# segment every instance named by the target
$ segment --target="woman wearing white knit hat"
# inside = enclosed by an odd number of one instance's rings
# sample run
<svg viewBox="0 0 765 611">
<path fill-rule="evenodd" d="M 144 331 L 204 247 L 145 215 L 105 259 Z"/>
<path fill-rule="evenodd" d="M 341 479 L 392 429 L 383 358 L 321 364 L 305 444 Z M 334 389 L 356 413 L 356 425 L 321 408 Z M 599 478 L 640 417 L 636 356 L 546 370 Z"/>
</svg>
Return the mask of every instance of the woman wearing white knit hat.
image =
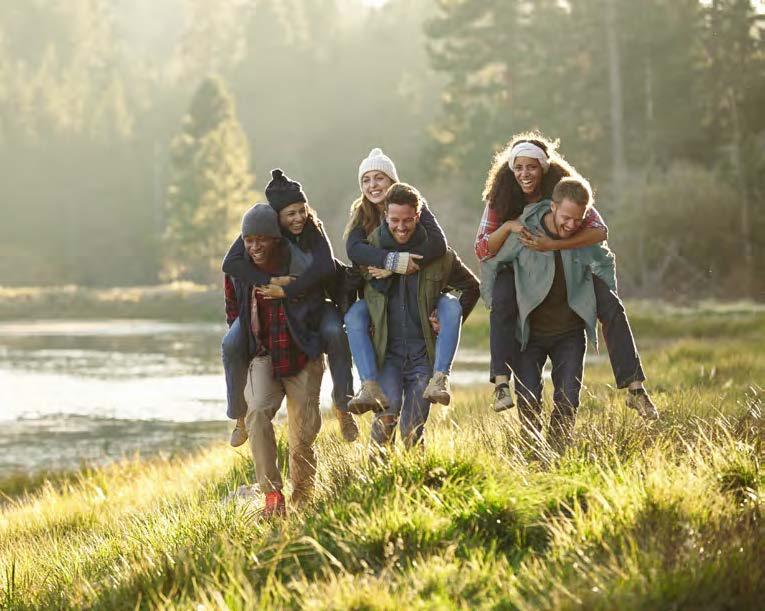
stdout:
<svg viewBox="0 0 765 611">
<path fill-rule="evenodd" d="M 427 232 L 428 238 L 419 252 L 390 252 L 371 245 L 366 238 L 382 223 L 385 198 L 389 187 L 400 180 L 394 162 L 379 148 L 375 148 L 359 163 L 358 180 L 361 193 L 351 206 L 350 218 L 345 231 L 347 254 L 354 265 L 372 267 L 393 273 L 410 274 L 419 270 L 419 265 L 425 264 L 445 254 L 447 246 L 444 233 L 427 205 L 423 206 L 419 222 Z M 370 318 L 366 304 L 362 299 L 351 306 L 345 317 L 346 329 L 353 358 L 362 382 L 361 389 L 349 403 L 349 410 L 358 413 L 387 407 L 388 402 L 377 381 L 377 366 L 369 332 Z M 443 298 L 438 305 L 438 319 L 440 324 L 460 324 L 461 319 L 452 315 L 453 305 Z M 439 402 L 448 402 L 448 378 L 446 378 L 445 389 L 432 399 Z"/>
</svg>

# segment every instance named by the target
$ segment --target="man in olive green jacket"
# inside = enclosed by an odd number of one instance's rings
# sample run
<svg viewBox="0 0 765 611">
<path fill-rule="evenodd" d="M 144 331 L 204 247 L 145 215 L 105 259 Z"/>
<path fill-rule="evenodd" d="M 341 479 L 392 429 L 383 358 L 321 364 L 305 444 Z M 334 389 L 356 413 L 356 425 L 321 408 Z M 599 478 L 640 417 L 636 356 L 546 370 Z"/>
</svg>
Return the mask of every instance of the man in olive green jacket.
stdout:
<svg viewBox="0 0 765 611">
<path fill-rule="evenodd" d="M 490 306 L 491 292 L 498 264 L 513 263 L 519 311 L 517 335 L 521 345 L 514 367 L 520 418 L 525 431 L 534 442 L 541 436 L 542 370 L 548 357 L 552 360 L 553 402 L 548 440 L 555 449 L 562 450 L 568 443 L 572 434 L 582 381 L 587 337 L 596 346 L 596 306 L 592 275 L 597 275 L 615 292 L 616 284 L 613 254 L 604 243 L 577 249 L 539 252 L 523 247 L 517 234 L 512 234 L 493 259 L 482 264 L 482 297 Z M 578 229 L 593 199 L 588 184 L 578 178 L 565 178 L 554 188 L 553 201 L 544 200 L 523 210 L 522 221 L 531 233 L 543 232 L 554 240 L 568 237 Z"/>
<path fill-rule="evenodd" d="M 424 427 L 433 398 L 428 394 L 428 381 L 434 370 L 449 369 L 459 340 L 459 324 L 453 329 L 441 328 L 434 316 L 437 303 L 444 293 L 453 290 L 461 292 L 459 302 L 451 298 L 465 320 L 479 298 L 479 281 L 453 251 L 449 248 L 445 255 L 433 261 L 414 274 L 393 276 L 386 270 L 367 268 L 364 294 L 373 328 L 372 341 L 380 374 L 378 379 L 390 406 L 375 415 L 372 427 L 372 440 L 382 446 L 394 440 L 395 426 L 399 424 L 405 445 L 411 447 L 421 442 Z M 415 188 L 403 183 L 395 183 L 389 190 L 385 202 L 386 220 L 369 236 L 370 244 L 392 251 L 405 252 L 427 239 L 427 234 L 419 224 L 419 214 L 422 204 L 421 196 Z M 439 363 L 441 350 L 436 344 L 447 336 L 452 348 L 443 367 Z"/>
</svg>

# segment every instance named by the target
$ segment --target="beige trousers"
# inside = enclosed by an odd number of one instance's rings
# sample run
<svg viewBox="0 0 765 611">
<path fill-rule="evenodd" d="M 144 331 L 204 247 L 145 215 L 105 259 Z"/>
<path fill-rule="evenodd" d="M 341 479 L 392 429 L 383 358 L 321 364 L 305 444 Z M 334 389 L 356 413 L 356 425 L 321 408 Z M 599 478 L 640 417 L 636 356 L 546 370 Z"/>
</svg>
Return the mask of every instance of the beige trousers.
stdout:
<svg viewBox="0 0 765 611">
<path fill-rule="evenodd" d="M 277 462 L 277 447 L 272 420 L 280 408 L 283 398 L 287 396 L 289 459 L 290 476 L 293 486 L 293 500 L 302 500 L 310 495 L 314 484 L 316 468 L 316 456 L 313 444 L 321 426 L 321 416 L 319 404 L 320 385 L 324 369 L 323 357 L 311 360 L 299 374 L 288 378 L 273 379 L 271 356 L 254 357 L 250 363 L 244 395 L 248 407 L 245 422 L 259 486 L 264 493 L 282 489 L 283 485 L 281 474 Z"/>
</svg>

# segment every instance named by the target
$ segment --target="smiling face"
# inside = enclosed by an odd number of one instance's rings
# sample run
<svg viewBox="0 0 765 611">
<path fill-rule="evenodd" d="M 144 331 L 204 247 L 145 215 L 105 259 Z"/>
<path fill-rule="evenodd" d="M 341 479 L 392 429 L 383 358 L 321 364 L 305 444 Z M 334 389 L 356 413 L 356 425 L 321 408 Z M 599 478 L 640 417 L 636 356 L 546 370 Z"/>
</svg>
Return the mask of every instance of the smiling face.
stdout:
<svg viewBox="0 0 765 611">
<path fill-rule="evenodd" d="M 384 201 L 388 188 L 393 184 L 393 180 L 386 174 L 378 170 L 374 170 L 364 173 L 361 182 L 362 194 L 371 202 L 376 205 L 381 205 Z"/>
<path fill-rule="evenodd" d="M 555 233 L 562 239 L 570 237 L 580 229 L 587 211 L 587 206 L 579 204 L 568 198 L 564 197 L 559 203 L 554 202 L 551 204 L 552 218 Z"/>
<path fill-rule="evenodd" d="M 246 250 L 256 266 L 262 267 L 268 264 L 276 247 L 277 239 L 271 236 L 253 235 L 247 235 L 243 237 Z"/>
<path fill-rule="evenodd" d="M 416 210 L 414 206 L 407 204 L 401 204 L 389 203 L 387 208 L 386 221 L 391 234 L 398 244 L 406 244 L 411 238 L 415 231 L 420 215 Z"/>
<path fill-rule="evenodd" d="M 279 212 L 279 221 L 281 228 L 288 231 L 294 235 L 300 235 L 304 229 L 308 214 L 307 204 L 302 202 L 289 204 Z"/>
<path fill-rule="evenodd" d="M 543 170 L 539 160 L 529 157 L 518 156 L 514 161 L 512 169 L 516 180 L 520 186 L 527 202 L 532 203 L 541 199 L 541 186 Z"/>
</svg>

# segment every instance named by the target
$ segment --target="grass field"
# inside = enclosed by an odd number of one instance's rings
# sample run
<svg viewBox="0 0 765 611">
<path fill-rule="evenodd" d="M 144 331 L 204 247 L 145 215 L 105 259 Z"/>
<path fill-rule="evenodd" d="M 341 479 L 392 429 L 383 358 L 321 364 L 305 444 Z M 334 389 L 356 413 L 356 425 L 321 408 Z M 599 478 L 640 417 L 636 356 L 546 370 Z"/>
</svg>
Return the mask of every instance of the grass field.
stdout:
<svg viewBox="0 0 765 611">
<path fill-rule="evenodd" d="M 10 497 L 0 507 L 0 608 L 204 608 L 415 609 L 419 608 L 566 609 L 757 609 L 765 604 L 765 498 L 763 388 L 765 377 L 765 314 L 759 308 L 710 306 L 707 310 L 660 309 L 638 304 L 630 312 L 640 335 L 645 363 L 662 419 L 649 427 L 623 407 L 622 396 L 612 389 L 609 366 L 603 361 L 587 369 L 574 446 L 561 458 L 534 459 L 520 444 L 514 413 L 496 415 L 487 408 L 488 388 L 460 391 L 451 409 L 436 407 L 428 425 L 426 450 L 407 453 L 398 449 L 382 467 L 368 461 L 366 445 L 342 443 L 334 421 L 327 421 L 319 439 L 319 486 L 313 507 L 274 525 L 258 521 L 258 503 L 224 501 L 229 492 L 255 479 L 248 453 L 221 444 L 182 458 L 129 461 L 41 484 L 32 477 L 34 492 Z M 486 317 L 479 312 L 464 339 L 475 344 Z"/>
</svg>

